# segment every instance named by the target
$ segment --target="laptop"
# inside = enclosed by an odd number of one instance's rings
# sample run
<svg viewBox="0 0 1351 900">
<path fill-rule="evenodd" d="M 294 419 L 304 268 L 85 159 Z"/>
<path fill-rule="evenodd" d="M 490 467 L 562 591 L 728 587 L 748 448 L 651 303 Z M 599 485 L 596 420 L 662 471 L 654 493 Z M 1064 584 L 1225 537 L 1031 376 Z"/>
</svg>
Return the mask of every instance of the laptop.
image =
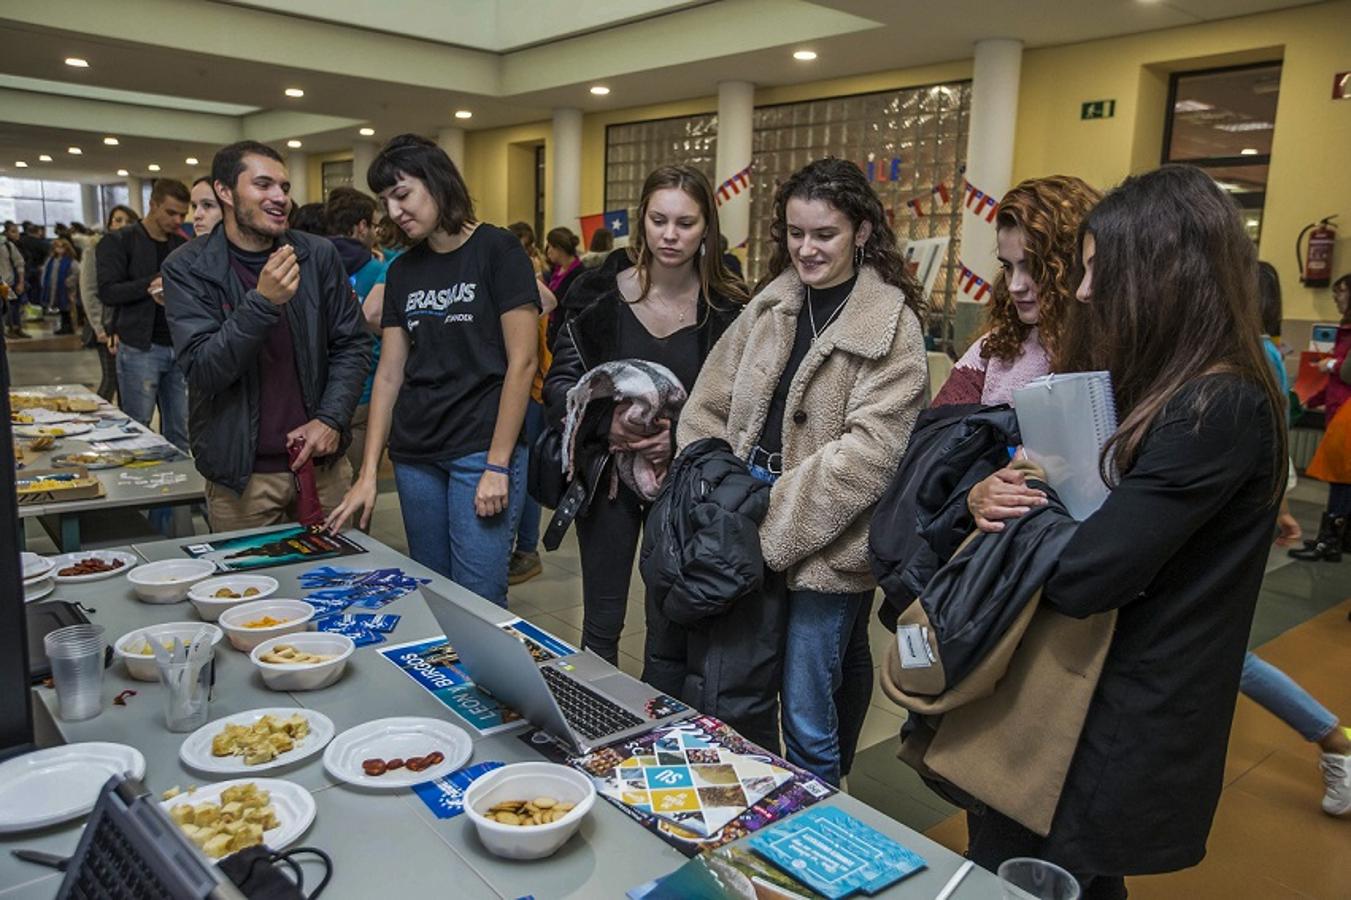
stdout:
<svg viewBox="0 0 1351 900">
<path fill-rule="evenodd" d="M 539 664 L 520 640 L 493 623 L 424 585 L 421 590 L 429 607 L 475 684 L 580 755 L 695 714 L 689 707 L 622 672 L 587 650 Z"/>
</svg>

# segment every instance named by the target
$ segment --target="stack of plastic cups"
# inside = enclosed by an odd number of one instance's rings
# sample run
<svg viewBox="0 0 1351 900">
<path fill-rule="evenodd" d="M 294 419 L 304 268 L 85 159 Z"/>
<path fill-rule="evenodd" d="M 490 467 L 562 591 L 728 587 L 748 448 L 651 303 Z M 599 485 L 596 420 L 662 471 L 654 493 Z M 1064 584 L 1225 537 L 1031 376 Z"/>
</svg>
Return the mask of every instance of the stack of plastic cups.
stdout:
<svg viewBox="0 0 1351 900">
<path fill-rule="evenodd" d="M 103 627 L 91 624 L 79 624 L 54 630 L 44 637 L 44 648 L 50 663 L 58 704 L 58 716 L 65 721 L 79 721 L 95 717 L 100 713 L 102 705 L 102 689 L 106 644 Z"/>
</svg>

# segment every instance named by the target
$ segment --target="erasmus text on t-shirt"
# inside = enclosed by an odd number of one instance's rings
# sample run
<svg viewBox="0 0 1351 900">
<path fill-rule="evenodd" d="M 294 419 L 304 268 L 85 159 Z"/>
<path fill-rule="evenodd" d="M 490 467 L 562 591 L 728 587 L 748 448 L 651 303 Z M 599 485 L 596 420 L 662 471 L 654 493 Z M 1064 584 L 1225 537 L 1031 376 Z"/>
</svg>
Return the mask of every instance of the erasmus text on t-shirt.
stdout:
<svg viewBox="0 0 1351 900">
<path fill-rule="evenodd" d="M 422 243 L 399 258 L 387 271 L 383 327 L 404 327 L 409 334 L 410 348 L 391 429 L 390 452 L 395 462 L 434 462 L 488 450 L 491 442 L 507 364 L 500 316 L 520 306 L 538 304 L 538 291 L 529 259 L 511 232 L 481 223 L 458 250 L 438 254 Z"/>
</svg>

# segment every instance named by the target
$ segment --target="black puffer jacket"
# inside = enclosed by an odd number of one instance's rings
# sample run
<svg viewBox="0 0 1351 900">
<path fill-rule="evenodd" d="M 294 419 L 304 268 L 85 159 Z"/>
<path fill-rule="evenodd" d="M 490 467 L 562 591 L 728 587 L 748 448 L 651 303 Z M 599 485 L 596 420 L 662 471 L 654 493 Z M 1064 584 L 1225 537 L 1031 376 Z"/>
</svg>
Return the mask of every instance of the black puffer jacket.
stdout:
<svg viewBox="0 0 1351 900">
<path fill-rule="evenodd" d="M 765 596 L 766 570 L 760 548 L 758 527 L 768 510 L 770 485 L 753 477 L 724 440 L 709 438 L 693 443 L 676 459 L 647 519 L 639 566 L 646 585 L 647 636 L 643 680 L 732 725 L 752 739 L 772 747 L 777 743 L 777 697 L 785 621 L 783 600 Z"/>
<path fill-rule="evenodd" d="M 880 622 L 893 631 L 898 614 L 914 601 L 974 526 L 966 506 L 966 495 L 975 484 L 1009 463 L 1007 448 L 1020 443 L 1016 414 L 1007 406 L 985 407 L 973 405 L 946 405 L 925 410 L 918 419 L 898 471 L 874 510 L 869 533 L 869 561 L 886 599 L 877 612 Z"/>
</svg>

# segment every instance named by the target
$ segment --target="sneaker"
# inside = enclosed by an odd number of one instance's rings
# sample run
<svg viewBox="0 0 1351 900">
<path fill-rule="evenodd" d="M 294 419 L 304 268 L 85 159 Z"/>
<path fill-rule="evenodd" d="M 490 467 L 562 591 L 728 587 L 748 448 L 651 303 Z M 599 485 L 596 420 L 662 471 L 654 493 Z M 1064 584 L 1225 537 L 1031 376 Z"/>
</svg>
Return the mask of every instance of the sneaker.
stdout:
<svg viewBox="0 0 1351 900">
<path fill-rule="evenodd" d="M 517 585 L 537 576 L 542 573 L 542 564 L 538 552 L 533 551 L 528 553 L 514 552 L 509 562 L 508 577 L 508 585 Z"/>
<path fill-rule="evenodd" d="M 1322 802 L 1322 810 L 1329 815 L 1341 816 L 1351 812 L 1351 755 L 1344 754 L 1322 753 L 1319 761 L 1325 785 L 1325 792 Z M 1351 729 L 1346 729 L 1350 737 Z"/>
</svg>

